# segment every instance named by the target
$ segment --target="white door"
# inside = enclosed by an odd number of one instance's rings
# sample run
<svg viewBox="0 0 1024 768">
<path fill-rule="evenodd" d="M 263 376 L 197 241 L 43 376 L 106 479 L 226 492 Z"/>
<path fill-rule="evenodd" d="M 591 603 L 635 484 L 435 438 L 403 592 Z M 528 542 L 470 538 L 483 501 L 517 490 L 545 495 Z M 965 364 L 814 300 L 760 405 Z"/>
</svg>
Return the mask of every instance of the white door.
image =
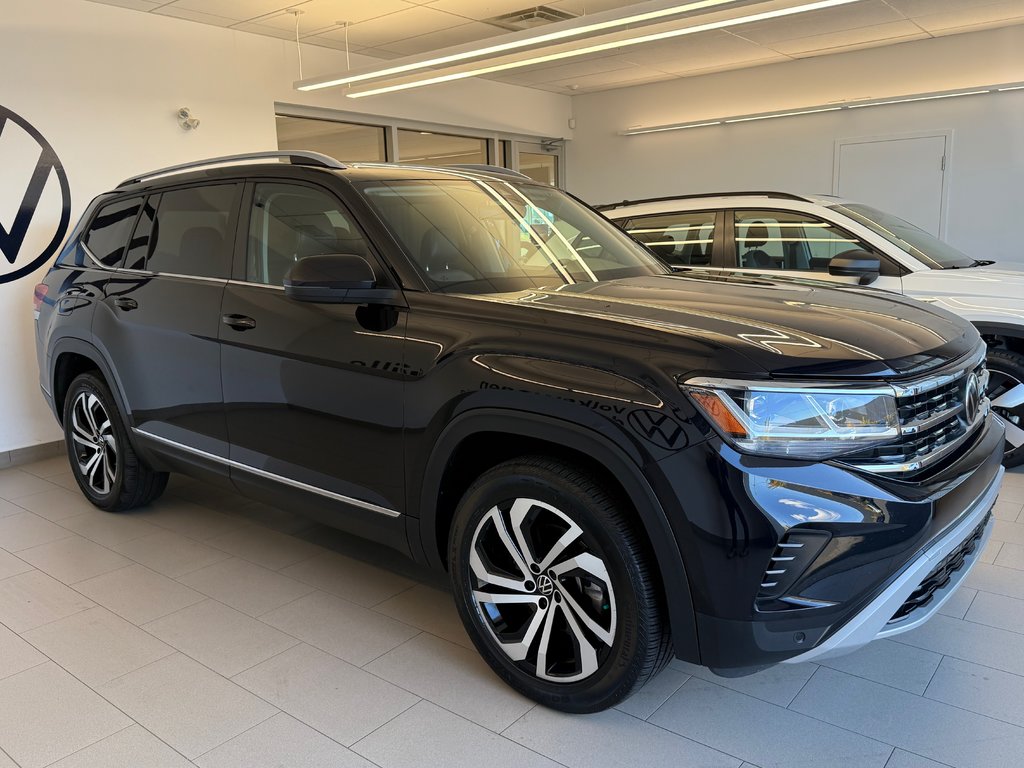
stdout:
<svg viewBox="0 0 1024 768">
<path fill-rule="evenodd" d="M 943 188 L 948 135 L 888 138 L 876 140 L 841 140 L 837 143 L 834 173 L 834 191 L 841 197 L 868 205 L 895 215 L 938 237 L 942 235 Z"/>
</svg>

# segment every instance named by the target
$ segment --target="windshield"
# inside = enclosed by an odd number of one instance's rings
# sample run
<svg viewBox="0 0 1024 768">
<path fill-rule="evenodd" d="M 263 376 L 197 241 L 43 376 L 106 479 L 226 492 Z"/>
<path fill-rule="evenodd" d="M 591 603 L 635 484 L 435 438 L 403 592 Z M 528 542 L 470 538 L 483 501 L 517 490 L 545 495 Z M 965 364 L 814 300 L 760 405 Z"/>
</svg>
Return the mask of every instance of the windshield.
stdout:
<svg viewBox="0 0 1024 768">
<path fill-rule="evenodd" d="M 979 262 L 921 229 L 895 216 L 862 204 L 847 203 L 830 207 L 863 224 L 893 244 L 907 251 L 931 268 L 940 269 L 954 269 L 974 266 Z"/>
<path fill-rule="evenodd" d="M 669 271 L 639 245 L 594 212 L 562 192 L 549 187 L 492 180 L 448 179 L 363 182 L 358 188 L 396 236 L 434 291 L 466 293 L 495 293 L 555 287 L 570 284 L 665 273 Z"/>
</svg>

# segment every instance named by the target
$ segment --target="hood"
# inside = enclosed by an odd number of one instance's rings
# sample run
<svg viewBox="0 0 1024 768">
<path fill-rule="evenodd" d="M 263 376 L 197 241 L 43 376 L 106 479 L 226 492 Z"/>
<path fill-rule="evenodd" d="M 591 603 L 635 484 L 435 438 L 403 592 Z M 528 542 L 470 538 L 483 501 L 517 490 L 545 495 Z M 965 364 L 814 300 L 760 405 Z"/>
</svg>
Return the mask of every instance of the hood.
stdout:
<svg viewBox="0 0 1024 768">
<path fill-rule="evenodd" d="M 969 323 L 942 309 L 904 298 L 897 294 L 862 288 L 836 288 L 823 283 L 778 281 L 740 276 L 689 273 L 680 275 L 659 275 L 563 286 L 557 289 L 532 291 L 504 296 L 505 301 L 595 318 L 671 335 L 689 337 L 737 352 L 772 376 L 846 378 L 915 375 L 976 350 L 980 337 Z"/>
<path fill-rule="evenodd" d="M 903 284 L 907 294 L 922 299 L 950 297 L 969 301 L 973 299 L 982 301 L 982 305 L 995 309 L 1015 311 L 1024 317 L 1024 264 L 1019 269 L 1005 268 L 993 265 L 959 269 L 923 270 L 904 275 Z"/>
</svg>

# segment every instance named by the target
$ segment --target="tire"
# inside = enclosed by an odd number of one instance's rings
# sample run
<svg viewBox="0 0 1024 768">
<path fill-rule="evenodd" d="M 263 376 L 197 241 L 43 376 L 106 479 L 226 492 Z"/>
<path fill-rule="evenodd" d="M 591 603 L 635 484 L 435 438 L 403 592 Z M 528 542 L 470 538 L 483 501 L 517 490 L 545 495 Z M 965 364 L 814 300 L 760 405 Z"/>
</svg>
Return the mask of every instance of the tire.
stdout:
<svg viewBox="0 0 1024 768">
<path fill-rule="evenodd" d="M 154 471 L 144 464 L 135 452 L 129 440 L 124 420 L 105 382 L 96 373 L 83 373 L 73 380 L 65 397 L 63 419 L 66 446 L 73 474 L 83 494 L 98 508 L 111 512 L 123 512 L 149 503 L 162 495 L 168 480 L 168 473 Z"/>
<path fill-rule="evenodd" d="M 988 391 L 994 413 L 1003 420 L 1007 430 L 1007 440 L 1003 463 L 1006 468 L 1019 466 L 1024 463 L 1024 403 L 1010 407 L 1001 407 L 999 403 L 1001 397 L 1017 387 L 1024 386 L 1024 355 L 1005 349 L 989 349 L 986 363 L 990 375 Z"/>
<path fill-rule="evenodd" d="M 547 707 L 573 713 L 595 712 L 611 707 L 634 693 L 659 672 L 671 658 L 671 642 L 664 615 L 661 590 L 646 543 L 615 499 L 588 472 L 549 458 L 539 456 L 514 459 L 490 469 L 474 482 L 460 501 L 449 537 L 449 564 L 459 614 L 479 652 L 496 673 L 513 688 Z M 499 601 L 480 600 L 485 594 Z"/>
</svg>

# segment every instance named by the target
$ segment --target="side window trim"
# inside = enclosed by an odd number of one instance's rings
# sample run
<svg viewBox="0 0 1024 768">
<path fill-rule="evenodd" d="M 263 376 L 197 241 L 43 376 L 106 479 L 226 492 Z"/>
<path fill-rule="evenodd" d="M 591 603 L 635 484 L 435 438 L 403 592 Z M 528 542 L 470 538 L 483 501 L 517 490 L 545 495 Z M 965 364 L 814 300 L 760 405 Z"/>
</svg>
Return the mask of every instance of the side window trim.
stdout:
<svg viewBox="0 0 1024 768">
<path fill-rule="evenodd" d="M 380 287 L 396 287 L 397 283 L 381 254 L 380 250 L 367 232 L 366 228 L 354 213 L 351 205 L 335 189 L 303 179 L 276 177 L 251 177 L 246 179 L 240 205 L 230 280 L 234 284 L 282 290 L 284 287 L 247 280 L 248 241 L 254 208 L 256 187 L 261 184 L 273 184 L 305 187 L 324 194 L 336 202 L 339 211 L 345 215 L 351 225 L 361 236 L 367 248 L 367 255 L 377 277 L 387 284 Z"/>
<path fill-rule="evenodd" d="M 705 215 L 711 219 L 712 227 L 711 255 L 708 264 L 684 265 L 697 269 L 715 269 L 722 266 L 718 263 L 721 259 L 722 247 L 724 241 L 722 237 L 722 220 L 721 211 L 710 208 L 706 209 L 692 209 L 678 210 L 631 217 L 612 223 L 632 237 L 632 227 L 634 223 L 642 220 L 675 216 L 684 217 Z M 662 261 L 662 257 L 655 253 L 655 257 Z M 640 241 L 650 251 L 650 246 Z"/>
</svg>

